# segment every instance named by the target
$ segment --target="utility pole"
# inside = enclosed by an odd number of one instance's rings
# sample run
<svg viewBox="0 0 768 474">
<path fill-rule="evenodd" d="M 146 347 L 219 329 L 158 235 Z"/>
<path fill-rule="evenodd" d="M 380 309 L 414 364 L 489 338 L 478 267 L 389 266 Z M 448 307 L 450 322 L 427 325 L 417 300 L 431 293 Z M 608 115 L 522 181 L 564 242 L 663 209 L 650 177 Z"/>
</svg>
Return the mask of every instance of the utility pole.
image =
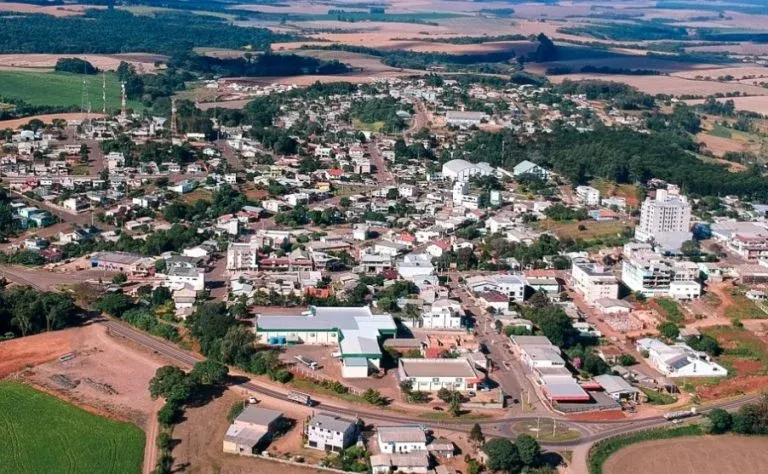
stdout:
<svg viewBox="0 0 768 474">
<path fill-rule="evenodd" d="M 171 97 L 171 138 L 175 137 L 176 135 L 176 115 L 177 111 L 176 106 L 176 101 L 175 97 Z"/>
<path fill-rule="evenodd" d="M 124 118 L 128 117 L 127 116 L 127 109 L 126 88 L 126 84 L 124 80 L 122 83 L 121 81 L 121 116 Z"/>
<path fill-rule="evenodd" d="M 106 92 L 106 73 L 107 72 L 103 71 L 102 78 L 103 79 L 102 84 L 102 95 L 103 107 L 102 111 L 104 120 L 106 120 L 107 113 Z"/>
</svg>

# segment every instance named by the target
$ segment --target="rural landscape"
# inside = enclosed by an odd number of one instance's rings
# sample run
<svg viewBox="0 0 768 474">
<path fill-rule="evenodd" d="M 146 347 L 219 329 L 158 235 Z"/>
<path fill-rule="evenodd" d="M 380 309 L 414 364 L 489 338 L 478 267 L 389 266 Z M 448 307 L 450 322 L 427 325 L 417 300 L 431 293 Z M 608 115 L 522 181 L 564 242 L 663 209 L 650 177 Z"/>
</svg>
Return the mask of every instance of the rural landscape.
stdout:
<svg viewBox="0 0 768 474">
<path fill-rule="evenodd" d="M 0 434 L 0 473 L 122 473 L 449 474 L 680 474 L 763 473 L 768 462 L 768 2 L 756 0 L 0 0 Z"/>
</svg>

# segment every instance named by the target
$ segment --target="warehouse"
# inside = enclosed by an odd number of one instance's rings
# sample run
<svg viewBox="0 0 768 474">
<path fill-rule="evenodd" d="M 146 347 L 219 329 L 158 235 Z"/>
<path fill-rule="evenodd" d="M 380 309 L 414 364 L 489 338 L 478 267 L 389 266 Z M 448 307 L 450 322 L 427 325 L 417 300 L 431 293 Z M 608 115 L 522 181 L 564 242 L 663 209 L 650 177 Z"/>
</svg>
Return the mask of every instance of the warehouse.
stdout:
<svg viewBox="0 0 768 474">
<path fill-rule="evenodd" d="M 256 332 L 264 341 L 274 345 L 289 343 L 319 345 L 337 345 L 341 354 L 342 366 L 342 376 L 346 378 L 356 378 L 367 377 L 369 367 L 379 368 L 382 355 L 379 340 L 385 336 L 393 336 L 396 332 L 396 325 L 391 315 L 387 314 L 374 315 L 366 305 L 362 307 L 312 307 L 300 316 L 258 316 L 255 325 Z"/>
</svg>

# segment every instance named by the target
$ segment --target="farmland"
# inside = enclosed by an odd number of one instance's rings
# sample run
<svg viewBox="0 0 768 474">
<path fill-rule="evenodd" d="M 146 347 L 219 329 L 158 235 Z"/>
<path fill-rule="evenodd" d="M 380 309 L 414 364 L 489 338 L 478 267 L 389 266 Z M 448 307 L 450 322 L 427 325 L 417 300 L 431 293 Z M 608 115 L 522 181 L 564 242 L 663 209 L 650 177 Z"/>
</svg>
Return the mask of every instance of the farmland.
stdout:
<svg viewBox="0 0 768 474">
<path fill-rule="evenodd" d="M 47 72 L 0 71 L 0 83 L 2 87 L 0 94 L 5 98 L 22 100 L 33 105 L 58 106 L 74 106 L 79 108 L 82 102 L 83 90 L 83 76 L 75 74 Z M 102 107 L 102 76 L 88 76 L 88 86 L 89 100 L 93 111 L 100 111 Z M 108 73 L 106 77 L 107 93 L 107 107 L 111 110 L 120 109 L 120 88 L 116 76 Z M 137 108 L 141 104 L 134 102 L 129 102 L 129 107 Z"/>
<path fill-rule="evenodd" d="M 672 442 L 665 440 L 657 440 L 638 443 L 623 448 L 614 454 L 604 463 L 602 472 L 614 474 L 626 474 L 638 472 L 638 466 L 643 466 L 643 471 L 661 474 L 703 474 L 729 472 L 748 474 L 764 472 L 764 467 L 768 460 L 768 439 L 731 436 L 707 437 L 690 437 L 676 439 Z"/>
<path fill-rule="evenodd" d="M 143 432 L 134 426 L 96 416 L 22 384 L 4 381 L 0 386 L 0 432 L 5 440 L 0 448 L 0 459 L 3 459 L 2 471 L 16 473 L 71 472 L 128 473 L 140 471 L 145 439 Z"/>
</svg>

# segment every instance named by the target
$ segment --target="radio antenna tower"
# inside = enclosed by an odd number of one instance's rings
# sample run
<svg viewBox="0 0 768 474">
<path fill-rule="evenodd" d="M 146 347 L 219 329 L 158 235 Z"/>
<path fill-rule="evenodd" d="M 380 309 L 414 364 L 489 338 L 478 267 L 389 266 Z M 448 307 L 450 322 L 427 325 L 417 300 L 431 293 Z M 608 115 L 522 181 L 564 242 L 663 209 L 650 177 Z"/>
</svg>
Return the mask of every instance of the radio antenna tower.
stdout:
<svg viewBox="0 0 768 474">
<path fill-rule="evenodd" d="M 126 83 L 124 82 L 125 81 L 121 82 L 121 115 L 124 119 L 127 115 L 127 109 L 126 90 L 126 86 L 125 88 Z"/>
<path fill-rule="evenodd" d="M 84 117 L 84 122 L 88 122 L 88 114 L 90 106 L 89 94 L 88 89 L 88 77 L 87 73 L 84 68 L 82 87 L 81 106 L 81 113 Z"/>
<path fill-rule="evenodd" d="M 103 118 L 106 122 L 107 112 L 106 91 L 106 73 L 107 72 L 103 71 L 102 80 L 103 78 L 102 85 L 102 93 L 103 109 L 102 107 Z"/>
<path fill-rule="evenodd" d="M 172 138 L 176 136 L 177 131 L 176 122 L 176 115 L 177 111 L 176 104 L 176 100 L 173 96 L 171 99 L 171 136 Z"/>
</svg>

